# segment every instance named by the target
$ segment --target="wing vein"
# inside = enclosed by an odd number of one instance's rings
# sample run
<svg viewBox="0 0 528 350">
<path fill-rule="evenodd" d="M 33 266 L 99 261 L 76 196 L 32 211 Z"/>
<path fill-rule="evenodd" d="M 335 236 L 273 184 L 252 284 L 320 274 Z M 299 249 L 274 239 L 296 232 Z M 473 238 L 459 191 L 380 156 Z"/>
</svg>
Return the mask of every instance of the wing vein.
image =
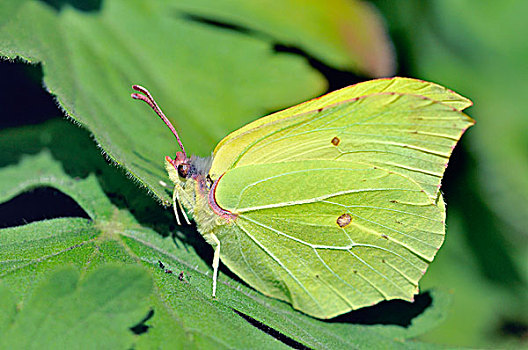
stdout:
<svg viewBox="0 0 528 350">
<path fill-rule="evenodd" d="M 240 225 L 237 226 L 252 240 L 267 254 L 269 255 L 271 259 L 275 261 L 301 288 L 310 298 L 317 306 L 321 310 L 325 310 L 316 299 L 297 278 L 284 264 L 280 259 L 279 259 L 260 242 L 243 227 Z"/>
</svg>

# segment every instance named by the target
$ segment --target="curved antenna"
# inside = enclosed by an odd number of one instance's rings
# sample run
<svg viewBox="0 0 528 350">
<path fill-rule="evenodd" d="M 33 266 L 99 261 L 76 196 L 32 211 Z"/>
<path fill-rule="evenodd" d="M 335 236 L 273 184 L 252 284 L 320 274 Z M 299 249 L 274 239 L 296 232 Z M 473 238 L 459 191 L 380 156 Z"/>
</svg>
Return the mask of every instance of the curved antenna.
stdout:
<svg viewBox="0 0 528 350">
<path fill-rule="evenodd" d="M 132 88 L 137 91 L 143 93 L 144 95 L 137 93 L 132 93 L 131 95 L 132 99 L 141 100 L 147 103 L 156 113 L 164 122 L 169 128 L 172 132 L 176 138 L 179 145 L 182 151 L 186 158 L 188 158 L 183 145 L 176 130 L 171 123 L 164 114 L 159 107 L 152 96 L 147 89 L 141 86 L 137 85 L 133 85 Z"/>
</svg>

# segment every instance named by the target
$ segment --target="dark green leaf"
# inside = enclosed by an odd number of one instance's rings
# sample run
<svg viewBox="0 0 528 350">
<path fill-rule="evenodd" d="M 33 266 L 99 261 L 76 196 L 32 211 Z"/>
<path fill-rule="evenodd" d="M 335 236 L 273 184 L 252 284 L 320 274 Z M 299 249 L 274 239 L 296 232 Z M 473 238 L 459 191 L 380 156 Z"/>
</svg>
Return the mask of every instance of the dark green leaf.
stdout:
<svg viewBox="0 0 528 350">
<path fill-rule="evenodd" d="M 137 320 L 147 312 L 146 301 L 151 288 L 151 279 L 145 271 L 137 267 L 107 266 L 88 273 L 81 279 L 77 270 L 71 267 L 57 270 L 36 286 L 31 295 L 6 330 L 0 335 L 0 347 L 12 349 L 50 349 L 57 348 L 68 349 L 79 348 L 112 349 L 131 347 L 135 338 L 129 328 L 133 325 L 133 319 Z"/>
</svg>

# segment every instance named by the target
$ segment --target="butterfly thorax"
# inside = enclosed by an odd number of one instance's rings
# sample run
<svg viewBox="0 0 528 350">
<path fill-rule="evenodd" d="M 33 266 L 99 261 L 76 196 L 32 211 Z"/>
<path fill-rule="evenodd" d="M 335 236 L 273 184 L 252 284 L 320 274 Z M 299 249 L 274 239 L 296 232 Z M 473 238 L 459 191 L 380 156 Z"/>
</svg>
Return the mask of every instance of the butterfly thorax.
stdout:
<svg viewBox="0 0 528 350">
<path fill-rule="evenodd" d="M 178 152 L 175 158 L 166 157 L 166 166 L 170 179 L 175 185 L 175 197 L 182 205 L 187 215 L 197 223 L 200 233 L 204 236 L 213 233 L 216 227 L 220 224 L 217 220 L 225 220 L 215 212 L 209 202 L 211 197 L 210 193 L 214 183 L 208 174 L 212 163 L 212 156 L 208 157 L 202 157 L 192 156 L 189 158 Z"/>
</svg>

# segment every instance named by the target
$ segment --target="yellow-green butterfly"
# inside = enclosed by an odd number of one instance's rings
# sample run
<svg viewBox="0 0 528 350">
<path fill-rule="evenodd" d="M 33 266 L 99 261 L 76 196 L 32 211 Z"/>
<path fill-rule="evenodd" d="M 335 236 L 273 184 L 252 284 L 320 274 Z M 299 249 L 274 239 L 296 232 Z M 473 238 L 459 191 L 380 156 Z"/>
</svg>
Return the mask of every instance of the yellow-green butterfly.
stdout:
<svg viewBox="0 0 528 350">
<path fill-rule="evenodd" d="M 443 242 L 445 231 L 445 205 L 439 189 L 442 177 L 452 151 L 462 134 L 474 121 L 460 111 L 471 105 L 471 101 L 436 84 L 407 78 L 373 80 L 348 87 L 257 120 L 228 135 L 216 147 L 211 158 L 188 156 L 175 130 L 146 89 L 135 85 L 132 97 L 147 102 L 174 133 L 181 149 L 173 159 L 166 157 L 166 165 L 170 178 L 174 183 L 174 208 L 179 222 L 176 205 L 180 206 L 185 220 L 194 219 L 201 234 L 214 248 L 213 297 L 215 293 L 219 260 L 250 285 L 266 295 L 287 301 L 296 309 L 319 318 L 328 318 L 384 300 L 395 299 L 411 300 L 418 291 L 418 282 Z"/>
</svg>

